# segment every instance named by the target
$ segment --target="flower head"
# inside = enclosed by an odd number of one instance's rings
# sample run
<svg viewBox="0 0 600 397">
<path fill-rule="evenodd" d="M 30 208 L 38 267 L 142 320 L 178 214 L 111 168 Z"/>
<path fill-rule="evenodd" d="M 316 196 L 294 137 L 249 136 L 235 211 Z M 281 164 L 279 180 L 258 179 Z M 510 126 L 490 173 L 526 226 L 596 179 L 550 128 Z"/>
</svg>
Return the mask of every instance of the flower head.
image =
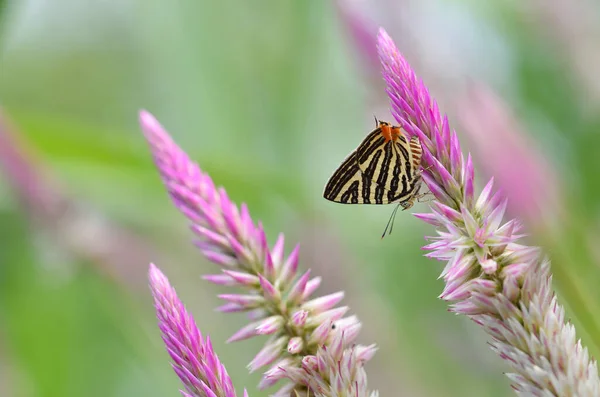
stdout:
<svg viewBox="0 0 600 397">
<path fill-rule="evenodd" d="M 423 179 L 436 199 L 431 206 L 432 212 L 416 216 L 437 228 L 437 234 L 424 249 L 430 251 L 427 256 L 448 262 L 441 274 L 446 284 L 440 298 L 452 302 L 451 311 L 468 316 L 483 327 L 493 338 L 492 348 L 513 367 L 513 373 L 507 374 L 516 390 L 528 395 L 559 395 L 600 396 L 600 382 L 595 361 L 591 360 L 586 349 L 576 340 L 573 326 L 564 322 L 563 309 L 558 304 L 552 291 L 549 264 L 538 248 L 518 244 L 521 226 L 515 219 L 502 223 L 507 203 L 501 192 L 493 193 L 493 180 L 489 181 L 475 201 L 474 169 L 470 154 L 464 159 L 456 132 L 451 130 L 446 116 L 442 116 L 424 84 L 418 78 L 385 31 L 380 30 L 378 48 L 393 114 L 400 125 L 410 136 L 418 135 L 423 147 Z"/>
<path fill-rule="evenodd" d="M 149 143 L 158 169 L 169 194 L 177 208 L 189 219 L 191 228 L 197 238 L 196 245 L 207 258 L 221 267 L 221 273 L 204 276 L 206 280 L 220 285 L 240 288 L 242 293 L 229 293 L 218 296 L 226 303 L 217 309 L 223 312 L 248 312 L 252 322 L 232 335 L 229 341 L 237 341 L 260 335 L 269 335 L 268 341 L 248 365 L 249 371 L 255 371 L 266 366 L 270 366 L 259 386 L 263 388 L 270 387 L 282 379 L 287 378 L 293 380 L 279 391 L 280 396 L 306 384 L 297 385 L 293 383 L 298 379 L 289 377 L 295 368 L 300 368 L 304 358 L 316 354 L 319 349 L 332 345 L 336 332 L 344 332 L 345 337 L 336 343 L 345 349 L 352 347 L 361 325 L 355 316 L 344 317 L 349 308 L 337 306 L 344 296 L 343 291 L 320 297 L 311 297 L 321 282 L 321 278 L 311 276 L 310 270 L 299 274 L 299 246 L 295 247 L 286 257 L 284 253 L 284 238 L 282 234 L 270 249 L 262 225 L 254 223 L 245 204 L 238 207 L 231 201 L 223 188 L 216 188 L 211 178 L 200 170 L 174 142 L 154 117 L 143 110 L 139 115 L 142 129 Z M 362 360 L 351 361 L 357 371 L 362 370 L 362 364 L 373 354 L 364 354 Z M 356 351 L 375 350 L 356 345 Z"/>
<path fill-rule="evenodd" d="M 278 373 L 283 373 L 298 385 L 304 385 L 318 397 L 353 396 L 369 396 L 367 385 L 367 378 L 362 364 L 370 359 L 376 351 L 375 346 L 355 346 L 345 349 L 344 332 L 338 332 L 329 346 L 321 346 L 315 355 L 309 355 L 304 357 L 299 368 L 278 369 Z M 369 395 L 375 397 L 378 393 L 374 392 Z"/>
<path fill-rule="evenodd" d="M 182 391 L 183 396 L 206 397 L 235 397 L 236 395 L 231 381 L 224 366 L 220 362 L 213 349 L 209 338 L 204 339 L 197 327 L 192 316 L 186 310 L 166 277 L 155 265 L 151 264 L 149 272 L 150 285 L 154 299 L 160 329 L 168 351 L 173 361 L 173 368 L 185 386 L 186 391 Z"/>
</svg>

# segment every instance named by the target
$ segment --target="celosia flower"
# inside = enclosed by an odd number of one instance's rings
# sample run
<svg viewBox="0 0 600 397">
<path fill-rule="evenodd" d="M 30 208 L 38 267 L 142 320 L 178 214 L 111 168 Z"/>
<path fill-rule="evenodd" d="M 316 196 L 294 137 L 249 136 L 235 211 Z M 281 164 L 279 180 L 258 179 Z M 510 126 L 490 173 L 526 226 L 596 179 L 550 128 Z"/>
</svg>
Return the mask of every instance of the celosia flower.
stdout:
<svg viewBox="0 0 600 397">
<path fill-rule="evenodd" d="M 262 224 L 255 225 L 245 204 L 238 207 L 231 201 L 223 188 L 216 188 L 209 176 L 202 172 L 174 142 L 154 117 L 143 110 L 139 115 L 142 129 L 149 143 L 157 166 L 167 190 L 176 206 L 191 222 L 191 229 L 197 237 L 196 244 L 207 258 L 221 267 L 222 273 L 205 276 L 206 280 L 220 285 L 238 287 L 245 292 L 219 295 L 226 303 L 218 309 L 224 312 L 249 312 L 252 322 L 235 333 L 228 341 L 238 341 L 258 335 L 269 335 L 269 340 L 249 364 L 250 372 L 270 365 L 259 386 L 263 388 L 270 387 L 282 379 L 290 378 L 293 382 L 282 387 L 276 395 L 288 395 L 291 391 L 304 389 L 306 382 L 293 383 L 299 379 L 290 376 L 295 368 L 300 368 L 304 359 L 317 354 L 319 348 L 331 346 L 337 333 L 344 332 L 344 338 L 336 343 L 336 349 L 361 352 L 361 358 L 343 361 L 359 367 L 351 369 L 353 376 L 338 376 L 332 390 L 347 390 L 339 396 L 366 396 L 366 377 L 360 376 L 361 393 L 355 395 L 356 385 L 342 383 L 357 380 L 356 374 L 363 374 L 361 366 L 375 351 L 374 346 L 352 346 L 361 325 L 355 316 L 345 317 L 348 307 L 336 307 L 345 294 L 340 292 L 312 299 L 313 292 L 320 286 L 321 278 L 310 276 L 310 270 L 298 276 L 299 250 L 297 246 L 286 258 L 284 254 L 284 238 L 281 234 L 270 250 Z"/>
<path fill-rule="evenodd" d="M 552 293 L 549 263 L 538 249 L 518 244 L 520 225 L 515 219 L 502 224 L 507 202 L 500 193 L 493 193 L 493 181 L 489 182 L 476 200 L 474 188 L 474 169 L 470 155 L 464 160 L 457 134 L 450 128 L 447 117 L 441 115 L 437 105 L 385 31 L 379 30 L 378 48 L 393 114 L 400 125 L 410 136 L 416 135 L 420 138 L 423 149 L 423 179 L 436 199 L 431 205 L 432 213 L 416 215 L 421 219 L 435 226 L 438 234 L 425 249 L 431 251 L 427 256 L 448 262 L 442 273 L 446 286 L 440 297 L 453 303 L 450 310 L 468 316 L 483 327 L 492 337 L 492 347 L 514 370 L 508 375 L 515 390 L 525 395 L 542 396 L 600 396 L 600 382 L 595 361 L 591 360 L 586 349 L 576 340 L 574 326 L 565 323 L 563 310 Z"/>
<path fill-rule="evenodd" d="M 345 344 L 345 332 L 338 332 L 329 346 L 321 346 L 318 350 L 316 356 L 304 356 L 301 368 L 278 369 L 297 384 L 305 385 L 318 397 L 355 396 L 369 396 L 367 389 L 367 378 L 362 364 L 371 359 L 375 351 L 372 346 L 366 347 L 358 346 L 348 349 L 344 349 Z M 379 393 L 373 392 L 370 397 L 377 397 Z"/>
<path fill-rule="evenodd" d="M 197 327 L 192 316 L 188 314 L 184 306 L 180 301 L 168 280 L 157 267 L 151 263 L 149 273 L 150 285 L 154 298 L 157 315 L 161 332 L 168 351 L 173 361 L 173 368 L 186 387 L 186 391 L 181 391 L 184 396 L 197 397 L 236 397 L 232 383 L 224 367 L 213 350 L 209 338 L 204 339 Z M 243 395 L 247 397 L 247 392 Z"/>
</svg>

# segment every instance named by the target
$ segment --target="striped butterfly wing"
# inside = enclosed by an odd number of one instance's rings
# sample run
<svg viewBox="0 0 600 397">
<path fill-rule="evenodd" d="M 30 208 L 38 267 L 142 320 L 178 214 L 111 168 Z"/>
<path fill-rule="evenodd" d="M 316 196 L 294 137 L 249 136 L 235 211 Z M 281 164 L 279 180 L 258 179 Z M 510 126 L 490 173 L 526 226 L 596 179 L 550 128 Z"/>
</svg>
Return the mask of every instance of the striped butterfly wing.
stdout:
<svg viewBox="0 0 600 397">
<path fill-rule="evenodd" d="M 377 128 L 366 137 L 358 148 L 350 153 L 330 178 L 324 189 L 324 198 L 334 202 L 346 204 L 369 204 L 374 201 L 374 195 L 375 187 L 371 179 L 360 170 L 357 160 L 357 152 L 360 147 L 377 136 L 381 136 L 381 128 Z"/>
<path fill-rule="evenodd" d="M 331 177 L 325 187 L 323 195 L 325 199 L 335 202 L 345 204 L 359 204 L 363 203 L 362 192 L 362 174 L 356 161 L 356 151 L 353 151 L 344 161 Z"/>
<path fill-rule="evenodd" d="M 385 137 L 383 133 L 369 141 L 365 141 L 357 150 L 357 159 L 360 169 L 366 177 L 371 179 L 375 185 L 374 204 L 384 204 L 397 202 L 401 203 L 411 201 L 418 190 L 420 183 L 419 171 L 421 156 L 421 146 L 417 137 L 412 137 L 409 142 L 398 127 L 392 127 L 390 138 Z"/>
<path fill-rule="evenodd" d="M 325 188 L 324 197 L 331 201 L 347 204 L 387 204 L 397 202 L 411 204 L 420 186 L 420 177 L 416 174 L 420 165 L 421 147 L 417 137 L 413 137 L 408 143 L 398 127 L 390 127 L 387 123 L 383 123 L 366 137 L 356 150 L 352 152 L 330 178 Z"/>
</svg>

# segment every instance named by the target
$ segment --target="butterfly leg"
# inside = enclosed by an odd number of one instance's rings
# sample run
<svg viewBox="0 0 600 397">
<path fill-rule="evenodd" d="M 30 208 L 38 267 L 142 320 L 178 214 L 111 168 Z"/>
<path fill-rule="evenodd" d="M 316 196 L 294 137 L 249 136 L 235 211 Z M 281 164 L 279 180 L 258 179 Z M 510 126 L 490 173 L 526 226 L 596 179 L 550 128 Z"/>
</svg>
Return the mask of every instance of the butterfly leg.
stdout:
<svg viewBox="0 0 600 397">
<path fill-rule="evenodd" d="M 434 200 L 435 198 L 435 196 L 429 190 L 428 192 L 422 193 L 421 193 L 416 196 L 417 202 L 422 203 L 430 202 Z M 428 196 L 432 196 L 428 198 L 424 200 L 422 199 Z"/>
</svg>

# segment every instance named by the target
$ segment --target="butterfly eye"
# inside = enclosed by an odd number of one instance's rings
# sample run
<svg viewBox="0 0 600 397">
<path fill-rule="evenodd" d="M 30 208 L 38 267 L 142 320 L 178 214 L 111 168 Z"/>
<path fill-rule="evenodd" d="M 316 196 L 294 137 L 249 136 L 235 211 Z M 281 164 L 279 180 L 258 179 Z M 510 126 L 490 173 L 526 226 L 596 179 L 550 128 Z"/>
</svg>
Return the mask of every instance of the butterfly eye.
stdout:
<svg viewBox="0 0 600 397">
<path fill-rule="evenodd" d="M 400 204 L 403 208 L 403 210 L 406 210 L 412 207 L 413 205 L 412 199 L 411 201 L 405 201 L 400 203 Z"/>
</svg>

